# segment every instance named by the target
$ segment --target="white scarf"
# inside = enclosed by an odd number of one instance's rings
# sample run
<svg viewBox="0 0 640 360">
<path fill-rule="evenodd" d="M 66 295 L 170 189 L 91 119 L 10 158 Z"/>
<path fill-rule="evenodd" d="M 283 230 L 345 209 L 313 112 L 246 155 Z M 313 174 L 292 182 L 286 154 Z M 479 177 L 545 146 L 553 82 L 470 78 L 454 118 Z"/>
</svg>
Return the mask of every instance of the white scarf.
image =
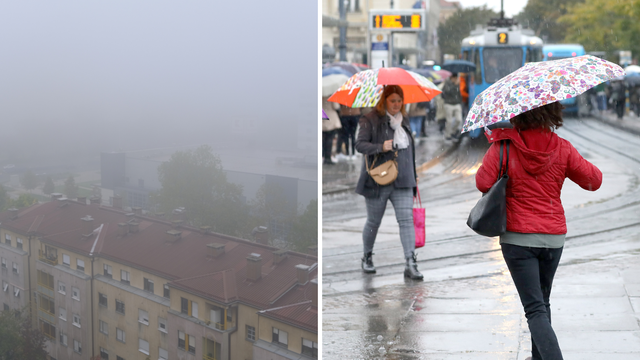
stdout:
<svg viewBox="0 0 640 360">
<path fill-rule="evenodd" d="M 401 112 L 399 112 L 392 116 L 387 110 L 387 115 L 390 119 L 390 125 L 394 132 L 394 139 L 393 144 L 399 149 L 406 149 L 409 145 L 409 141 L 407 133 L 404 130 L 401 125 L 402 124 L 403 116 Z"/>
</svg>

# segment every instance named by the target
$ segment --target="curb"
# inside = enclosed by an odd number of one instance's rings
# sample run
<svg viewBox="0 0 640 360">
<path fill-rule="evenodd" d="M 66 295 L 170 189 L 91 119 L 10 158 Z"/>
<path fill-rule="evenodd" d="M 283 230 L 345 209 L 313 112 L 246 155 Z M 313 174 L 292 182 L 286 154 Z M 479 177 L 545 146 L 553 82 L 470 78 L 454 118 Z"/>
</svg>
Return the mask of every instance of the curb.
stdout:
<svg viewBox="0 0 640 360">
<path fill-rule="evenodd" d="M 625 126 L 624 123 L 616 122 L 616 120 L 611 120 L 607 119 L 604 115 L 596 114 L 592 114 L 591 116 L 595 119 L 603 123 L 616 128 L 627 131 L 633 134 L 640 136 L 640 126 L 636 127 L 629 126 Z"/>
</svg>

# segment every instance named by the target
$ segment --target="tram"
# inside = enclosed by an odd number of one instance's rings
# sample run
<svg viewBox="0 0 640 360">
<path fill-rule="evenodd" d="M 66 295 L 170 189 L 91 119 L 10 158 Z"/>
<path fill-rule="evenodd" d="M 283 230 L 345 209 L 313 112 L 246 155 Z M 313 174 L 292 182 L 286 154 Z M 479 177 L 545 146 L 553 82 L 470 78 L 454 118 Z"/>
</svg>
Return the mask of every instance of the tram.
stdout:
<svg viewBox="0 0 640 360">
<path fill-rule="evenodd" d="M 585 55 L 586 53 L 584 47 L 579 44 L 545 44 L 543 48 L 544 61 L 549 61 Z M 562 100 L 559 102 L 565 107 L 564 112 L 574 114 L 579 117 L 580 113 L 579 110 L 581 102 L 587 101 L 580 96 Z"/>
<path fill-rule="evenodd" d="M 467 75 L 467 80 L 469 97 L 466 105 L 470 108 L 476 96 L 498 80 L 521 67 L 526 63 L 543 61 L 543 41 L 534 34 L 533 30 L 524 28 L 512 19 L 502 17 L 498 19 L 492 19 L 484 29 L 480 25 L 471 32 L 469 37 L 463 38 L 461 46 L 461 59 L 473 62 L 476 66 L 475 72 Z M 470 138 L 477 138 L 482 132 L 481 128 L 469 132 Z"/>
</svg>

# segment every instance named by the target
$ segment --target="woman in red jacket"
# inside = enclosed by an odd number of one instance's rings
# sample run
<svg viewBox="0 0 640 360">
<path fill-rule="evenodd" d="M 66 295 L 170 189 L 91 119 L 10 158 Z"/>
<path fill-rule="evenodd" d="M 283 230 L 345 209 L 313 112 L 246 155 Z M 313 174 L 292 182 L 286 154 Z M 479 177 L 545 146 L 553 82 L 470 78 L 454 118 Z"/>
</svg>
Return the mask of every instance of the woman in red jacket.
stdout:
<svg viewBox="0 0 640 360">
<path fill-rule="evenodd" d="M 476 185 L 481 192 L 486 193 L 496 181 L 499 173 L 500 140 L 510 140 L 510 149 L 508 171 L 509 179 L 506 191 L 507 217 L 507 232 L 499 238 L 503 255 L 522 302 L 532 338 L 532 360 L 563 359 L 556 336 L 552 328 L 549 299 L 553 280 L 563 249 L 566 233 L 566 221 L 560 195 L 564 179 L 568 178 L 586 190 L 595 191 L 601 186 L 602 174 L 599 169 L 582 157 L 570 142 L 557 136 L 553 130 L 562 126 L 562 104 L 555 102 L 526 112 L 512 118 L 513 129 L 497 129 L 486 135 L 492 145 L 484 156 L 482 164 L 476 175 Z"/>
</svg>

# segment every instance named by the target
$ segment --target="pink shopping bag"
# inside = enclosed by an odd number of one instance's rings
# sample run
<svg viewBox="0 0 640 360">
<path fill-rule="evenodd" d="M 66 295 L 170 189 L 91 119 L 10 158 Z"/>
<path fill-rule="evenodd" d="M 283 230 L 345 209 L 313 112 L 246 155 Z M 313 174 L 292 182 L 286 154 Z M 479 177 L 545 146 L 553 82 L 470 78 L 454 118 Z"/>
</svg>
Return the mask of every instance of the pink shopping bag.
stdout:
<svg viewBox="0 0 640 360">
<path fill-rule="evenodd" d="M 425 210 L 422 206 L 419 190 L 417 187 L 417 200 L 414 196 L 414 203 L 416 200 L 420 203 L 418 208 L 413 208 L 413 218 L 415 234 L 415 248 L 419 248 L 425 246 Z"/>
</svg>

